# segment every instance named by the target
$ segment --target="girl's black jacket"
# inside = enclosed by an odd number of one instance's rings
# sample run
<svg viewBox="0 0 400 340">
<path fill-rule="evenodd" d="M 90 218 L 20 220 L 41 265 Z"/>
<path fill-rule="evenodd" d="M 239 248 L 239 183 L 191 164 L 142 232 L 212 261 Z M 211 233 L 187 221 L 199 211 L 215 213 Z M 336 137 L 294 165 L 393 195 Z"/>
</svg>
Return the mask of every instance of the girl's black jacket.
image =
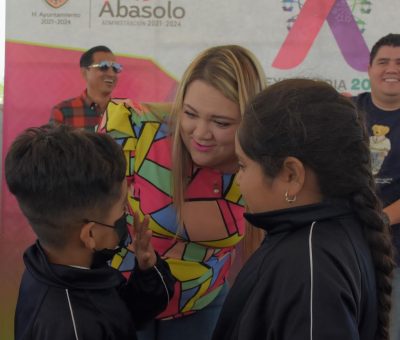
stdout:
<svg viewBox="0 0 400 340">
<path fill-rule="evenodd" d="M 368 340 L 375 339 L 377 324 L 377 298 L 375 274 L 369 247 L 363 232 L 363 227 L 350 207 L 346 202 L 324 203 L 259 214 L 245 214 L 246 219 L 253 225 L 266 230 L 266 237 L 262 245 L 253 255 L 242 269 L 226 300 L 213 336 L 214 340 L 231 339 L 250 340 L 254 339 L 275 340 L 353 340 L 357 339 Z"/>
<path fill-rule="evenodd" d="M 106 340 L 136 340 L 135 326 L 144 322 L 154 317 L 166 307 L 173 292 L 174 280 L 171 274 L 167 263 L 159 258 L 155 266 L 147 271 L 134 270 L 128 281 L 124 278 L 120 272 L 106 265 L 100 268 L 92 269 L 77 268 L 68 266 L 50 264 L 38 241 L 24 253 L 24 260 L 26 267 L 21 283 L 15 318 L 15 340 L 82 340 L 87 339 Z"/>
</svg>

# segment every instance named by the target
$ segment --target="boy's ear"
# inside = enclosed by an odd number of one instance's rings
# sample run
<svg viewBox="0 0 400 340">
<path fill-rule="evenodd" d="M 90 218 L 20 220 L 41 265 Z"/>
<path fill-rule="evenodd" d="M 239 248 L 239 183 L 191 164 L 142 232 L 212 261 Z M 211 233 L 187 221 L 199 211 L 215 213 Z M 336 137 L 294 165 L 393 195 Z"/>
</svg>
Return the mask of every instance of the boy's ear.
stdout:
<svg viewBox="0 0 400 340">
<path fill-rule="evenodd" d="M 84 224 L 81 229 L 80 236 L 81 241 L 83 242 L 86 248 L 92 251 L 96 246 L 96 242 L 93 236 L 93 228 L 95 224 L 94 222 L 88 222 Z"/>
</svg>

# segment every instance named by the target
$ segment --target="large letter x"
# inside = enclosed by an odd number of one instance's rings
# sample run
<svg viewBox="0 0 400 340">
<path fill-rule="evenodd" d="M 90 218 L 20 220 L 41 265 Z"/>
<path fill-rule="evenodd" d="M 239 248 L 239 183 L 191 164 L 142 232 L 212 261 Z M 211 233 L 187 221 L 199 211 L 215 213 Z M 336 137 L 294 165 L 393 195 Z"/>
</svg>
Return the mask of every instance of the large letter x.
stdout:
<svg viewBox="0 0 400 340">
<path fill-rule="evenodd" d="M 369 59 L 369 50 L 354 19 L 346 0 L 307 0 L 297 18 L 297 19 L 281 47 L 272 65 L 273 67 L 283 69 L 290 69 L 295 67 L 303 61 L 311 47 L 325 20 L 327 21 L 343 56 L 347 63 L 354 69 L 358 71 L 367 71 Z"/>
</svg>

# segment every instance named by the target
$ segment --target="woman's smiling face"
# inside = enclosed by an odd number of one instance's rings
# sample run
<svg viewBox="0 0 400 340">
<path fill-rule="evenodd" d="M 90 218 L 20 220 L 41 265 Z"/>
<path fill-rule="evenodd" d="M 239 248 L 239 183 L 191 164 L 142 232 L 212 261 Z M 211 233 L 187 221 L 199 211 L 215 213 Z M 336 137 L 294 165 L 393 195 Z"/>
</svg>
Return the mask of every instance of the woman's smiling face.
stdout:
<svg viewBox="0 0 400 340">
<path fill-rule="evenodd" d="M 194 80 L 188 87 L 184 98 L 183 107 L 181 114 L 180 127 L 181 137 L 185 146 L 190 154 L 195 165 L 202 167 L 207 167 L 226 172 L 235 172 L 237 169 L 237 158 L 235 154 L 235 134 L 241 120 L 239 105 L 227 98 L 219 91 L 205 82 L 200 80 Z"/>
</svg>

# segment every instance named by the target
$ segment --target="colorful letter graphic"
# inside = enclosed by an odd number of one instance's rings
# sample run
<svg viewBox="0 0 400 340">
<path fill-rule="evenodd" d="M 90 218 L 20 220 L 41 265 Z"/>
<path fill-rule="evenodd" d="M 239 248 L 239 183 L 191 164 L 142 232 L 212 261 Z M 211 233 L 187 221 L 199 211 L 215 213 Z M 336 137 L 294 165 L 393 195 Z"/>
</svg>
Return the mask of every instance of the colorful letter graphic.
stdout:
<svg viewBox="0 0 400 340">
<path fill-rule="evenodd" d="M 311 47 L 321 28 L 326 19 L 342 54 L 347 63 L 355 70 L 364 72 L 367 71 L 369 58 L 369 50 L 363 38 L 346 0 L 307 0 L 300 12 L 296 21 L 289 32 L 276 57 L 272 65 L 273 67 L 281 69 L 290 69 L 296 67 L 303 61 Z"/>
</svg>

